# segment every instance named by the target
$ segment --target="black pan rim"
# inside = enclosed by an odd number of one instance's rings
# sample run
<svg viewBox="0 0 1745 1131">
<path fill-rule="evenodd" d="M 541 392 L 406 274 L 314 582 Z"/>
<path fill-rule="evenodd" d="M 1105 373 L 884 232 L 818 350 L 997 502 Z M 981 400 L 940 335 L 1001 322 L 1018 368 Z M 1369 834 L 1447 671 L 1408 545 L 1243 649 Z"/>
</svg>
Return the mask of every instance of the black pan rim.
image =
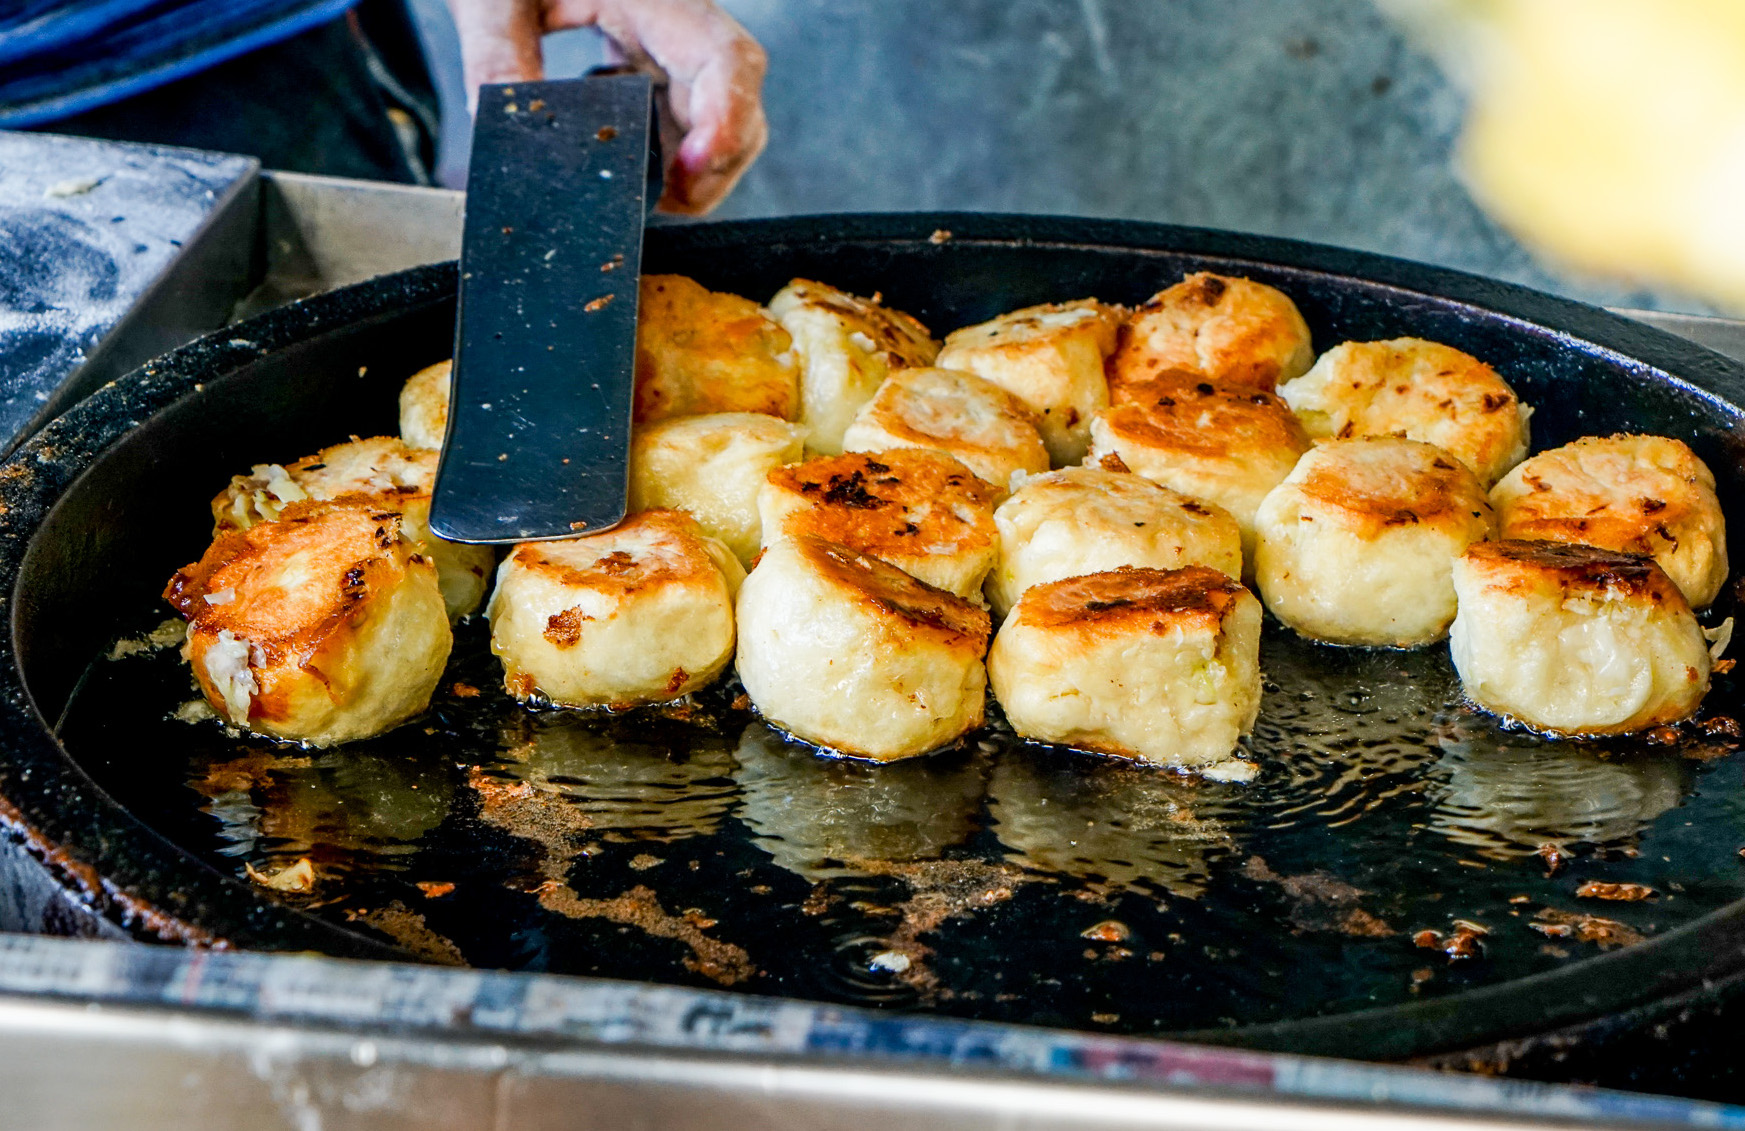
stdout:
<svg viewBox="0 0 1745 1131">
<path fill-rule="evenodd" d="M 42 521 L 83 472 L 139 423 L 263 355 L 331 332 L 451 299 L 458 279 L 453 262 L 410 269 L 320 295 L 228 327 L 158 359 L 95 393 L 25 443 L 0 468 L 0 600 L 10 600 L 9 631 L 0 637 L 0 820 L 96 909 L 138 934 L 188 942 L 273 949 L 319 949 L 342 956 L 405 958 L 400 950 L 271 900 L 162 838 L 102 791 L 62 749 L 30 695 L 19 662 L 18 633 L 31 611 L 18 592 L 20 574 Z M 647 239 L 664 256 L 724 252 L 743 245 L 924 244 L 949 257 L 953 244 L 988 243 L 1195 256 L 1239 269 L 1244 263 L 1316 277 L 1341 276 L 1471 308 L 1473 314 L 1610 357 L 1644 377 L 1694 391 L 1733 419 L 1745 418 L 1745 367 L 1684 339 L 1594 307 L 1497 280 L 1369 253 L 1264 236 L 1127 221 L 973 213 L 834 214 L 830 215 L 656 227 Z M 1698 989 L 1745 969 L 1745 900 L 1661 936 L 1546 973 L 1428 1001 L 1241 1028 L 1171 1033 L 1171 1038 L 1253 1048 L 1375 1059 L 1402 1059 L 1562 1028 Z"/>
</svg>

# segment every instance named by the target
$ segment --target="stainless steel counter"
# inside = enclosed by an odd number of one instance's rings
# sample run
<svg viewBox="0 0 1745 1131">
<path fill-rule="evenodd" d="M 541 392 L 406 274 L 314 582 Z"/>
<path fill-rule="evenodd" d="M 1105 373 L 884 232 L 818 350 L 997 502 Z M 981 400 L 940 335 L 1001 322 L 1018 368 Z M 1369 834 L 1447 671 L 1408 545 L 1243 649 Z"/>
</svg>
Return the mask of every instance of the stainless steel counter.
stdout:
<svg viewBox="0 0 1745 1131">
<path fill-rule="evenodd" d="M 202 1131 L 206 1128 L 399 1128 L 502 1127 L 721 1128 L 1093 1129 L 1127 1127 L 1242 1130 L 1415 1128 L 1421 1131 L 1596 1127 L 1745 1127 L 1745 1109 L 1637 1095 L 1234 1050 L 821 1006 L 801 1002 L 588 979 L 0 936 L 0 1127 Z"/>
</svg>

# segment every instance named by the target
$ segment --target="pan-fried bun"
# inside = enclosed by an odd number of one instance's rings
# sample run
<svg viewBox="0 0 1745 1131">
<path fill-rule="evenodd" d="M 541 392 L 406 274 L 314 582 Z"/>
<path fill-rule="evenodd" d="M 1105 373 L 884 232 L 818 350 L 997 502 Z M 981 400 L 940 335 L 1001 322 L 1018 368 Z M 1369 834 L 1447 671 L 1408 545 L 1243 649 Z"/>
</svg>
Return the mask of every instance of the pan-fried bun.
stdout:
<svg viewBox="0 0 1745 1131">
<path fill-rule="evenodd" d="M 1303 456 L 1289 476 L 1264 499 L 1257 516 L 1256 578 L 1267 606 L 1282 622 L 1313 638 L 1336 643 L 1413 648 L 1440 639 L 1456 613 L 1451 563 L 1472 543 L 1488 536 L 1493 519 L 1481 487 L 1465 464 L 1432 445 L 1395 437 L 1326 442 Z"/>
<path fill-rule="evenodd" d="M 1455 563 L 1453 576 L 1460 608 L 1450 635 L 1451 653 L 1468 696 L 1479 706 L 1543 730 L 1570 735 L 1622 734 L 1677 721 L 1695 712 L 1708 688 L 1712 662 L 1706 639 L 1680 590 L 1651 558 L 1573 544 L 1512 540 L 1475 544 Z"/>
<path fill-rule="evenodd" d="M 808 429 L 807 447 L 818 454 L 833 455 L 843 452 L 842 437 L 858 410 L 870 399 L 888 375 L 903 368 L 930 365 L 940 349 L 924 325 L 913 317 L 882 305 L 878 298 L 861 298 L 817 282 L 796 278 L 772 298 L 768 308 L 792 337 L 800 362 L 801 421 Z"/>
<path fill-rule="evenodd" d="M 449 407 L 452 361 L 445 360 L 420 370 L 406 381 L 399 396 L 399 416 L 401 439 L 411 448 L 440 450 L 445 438 Z"/>
<path fill-rule="evenodd" d="M 630 516 L 617 527 L 594 536 L 519 544 L 500 568 L 488 612 L 492 626 L 492 650 L 503 661 L 506 689 L 520 700 L 544 699 L 561 706 L 621 708 L 676 699 L 711 683 L 731 659 L 734 643 L 733 594 L 744 572 L 727 548 L 703 534 L 692 517 L 672 510 L 651 510 Z"/>
<path fill-rule="evenodd" d="M 686 276 L 648 274 L 641 279 L 635 370 L 634 419 L 640 423 L 681 416 L 728 412 L 760 412 L 792 421 L 799 413 L 799 367 L 790 336 L 764 309 L 744 297 L 710 291 Z"/>
<path fill-rule="evenodd" d="M 671 508 L 684 510 L 697 519 L 704 532 L 724 543 L 747 565 L 761 544 L 761 527 L 756 498 L 771 470 L 801 458 L 804 429 L 772 416 L 753 413 L 720 413 L 676 418 L 640 425 L 635 429 L 631 456 L 630 509 Z"/>
<path fill-rule="evenodd" d="M 1259 645 L 1262 617 L 1260 604 L 1248 590 L 1224 573 L 1200 565 L 1177 570 L 1125 569 L 1051 582 L 1028 589 L 1000 628 L 988 657 L 989 675 L 995 694 L 1014 729 L 1025 737 L 1180 768 L 1200 768 L 1227 761 L 1256 720 L 1260 699 Z"/>
<path fill-rule="evenodd" d="M 847 754 L 884 761 L 916 756 L 943 746 L 982 722 L 985 696 L 984 656 L 990 622 L 986 611 L 944 591 L 926 585 L 894 567 L 834 543 L 802 534 L 770 544 L 742 587 L 739 600 L 738 672 L 750 699 L 766 720 L 805 740 Z"/>
<path fill-rule="evenodd" d="M 1314 359 L 1309 329 L 1291 298 L 1271 287 L 1243 278 L 1199 272 L 1160 292 L 1136 310 L 1121 331 L 1118 346 L 1108 365 L 1111 389 L 1127 383 L 1158 378 L 1175 369 L 1183 377 L 1208 378 L 1268 391 L 1308 370 Z"/>
<path fill-rule="evenodd" d="M 1114 391 L 1116 403 L 1092 419 L 1089 464 L 1111 453 L 1136 473 L 1186 495 L 1214 502 L 1232 513 L 1242 530 L 1244 555 L 1251 564 L 1254 550 L 1254 519 L 1263 498 L 1289 473 L 1309 445 L 1306 434 L 1280 398 L 1261 389 L 1208 379 L 1176 376 L 1122 385 Z"/>
<path fill-rule="evenodd" d="M 1684 443 L 1666 437 L 1621 434 L 1608 437 L 1588 437 L 1529 458 L 1497 483 L 1490 496 L 1503 538 L 1573 542 L 1653 557 L 1681 589 L 1694 609 L 1712 603 L 1728 575 L 1725 524 L 1711 471 Z"/>
<path fill-rule="evenodd" d="M 894 372 L 860 410 L 842 438 L 845 451 L 868 452 L 904 448 L 929 448 L 954 456 L 979 477 L 995 486 L 1001 499 L 1008 493 L 1015 473 L 1034 474 L 1048 470 L 1049 459 L 1033 414 L 1019 398 L 988 381 L 965 372 L 932 368 L 915 368 Z"/>
<path fill-rule="evenodd" d="M 225 721 L 256 733 L 322 746 L 371 737 L 425 710 L 453 642 L 434 565 L 400 535 L 400 515 L 362 500 L 292 502 L 274 521 L 220 534 L 200 560 L 176 573 L 164 595 L 190 623 L 184 652 L 210 705 Z"/>
<path fill-rule="evenodd" d="M 758 499 L 765 547 L 784 537 L 811 535 L 881 559 L 932 585 L 966 598 L 976 595 L 995 559 L 997 544 L 992 512 L 995 489 L 943 452 L 923 449 L 900 449 L 876 453 L 850 453 L 783 466 L 770 473 Z"/>
<path fill-rule="evenodd" d="M 276 519 L 287 504 L 304 499 L 368 498 L 377 506 L 402 514 L 401 532 L 434 562 L 451 621 L 475 611 L 483 598 L 496 559 L 493 547 L 450 542 L 433 536 L 428 523 L 438 452 L 414 448 L 393 437 L 379 437 L 334 445 L 288 465 L 256 465 L 248 476 L 234 476 L 229 486 L 212 501 L 216 534 Z"/>
<path fill-rule="evenodd" d="M 994 513 L 999 535 L 999 557 L 985 590 L 995 612 L 1003 616 L 1029 587 L 1065 578 L 1131 566 L 1171 569 L 1203 564 L 1236 578 L 1243 572 L 1240 534 L 1236 519 L 1215 504 L 1190 498 L 1131 473 L 1084 467 L 1062 469 L 1031 478 Z"/>
<path fill-rule="evenodd" d="M 1487 488 L 1527 455 L 1529 438 L 1528 420 L 1532 412 L 1490 366 L 1455 348 L 1422 339 L 1404 338 L 1387 341 L 1343 343 L 1324 353 L 1306 374 L 1278 389 L 1312 438 L 1349 438 L 1380 435 L 1399 435 L 1437 445 L 1462 460 Z"/>
<path fill-rule="evenodd" d="M 1001 386 L 1024 401 L 1038 417 L 1040 431 L 1053 463 L 1058 466 L 1080 462 L 1089 444 L 1089 419 L 1109 403 L 1104 363 L 1114 347 L 1120 309 L 1087 298 L 1070 303 L 1035 306 L 1014 311 L 979 325 L 962 328 L 948 335 L 936 362 L 939 367 L 968 371 Z"/>
</svg>

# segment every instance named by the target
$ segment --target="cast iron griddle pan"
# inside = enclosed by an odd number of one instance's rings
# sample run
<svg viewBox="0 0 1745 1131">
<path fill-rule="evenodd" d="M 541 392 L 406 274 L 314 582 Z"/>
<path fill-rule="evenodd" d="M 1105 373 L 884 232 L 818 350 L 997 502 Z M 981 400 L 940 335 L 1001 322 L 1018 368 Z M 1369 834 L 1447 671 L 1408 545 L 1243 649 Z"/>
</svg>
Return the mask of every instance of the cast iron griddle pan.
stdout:
<svg viewBox="0 0 1745 1131">
<path fill-rule="evenodd" d="M 252 463 L 289 460 L 351 435 L 393 433 L 398 384 L 450 348 L 455 274 L 442 265 L 385 277 L 258 318 L 175 353 L 101 392 L 37 437 L 0 471 L 0 571 L 12 604 L 0 735 L 3 814 L 85 899 L 146 935 L 600 975 L 1016 1021 L 1376 1058 L 1417 1057 L 1585 1023 L 1709 987 L 1745 969 L 1745 830 L 1734 677 L 1719 677 L 1702 719 L 1666 742 L 1554 743 L 1503 728 L 1464 707 L 1444 647 L 1413 653 L 1321 648 L 1269 622 L 1263 652 L 1268 691 L 1251 747 L 1263 769 L 1253 785 L 1213 785 L 1017 742 L 998 722 L 947 754 L 887 768 L 828 761 L 767 731 L 724 684 L 685 709 L 608 718 L 529 712 L 504 699 L 482 620 L 466 625 L 430 715 L 381 739 L 326 753 L 286 748 L 170 717 L 192 692 L 172 649 L 106 657 L 168 616 L 158 591 L 209 539 L 208 498 Z M 1637 429 L 1686 439 L 1713 468 L 1730 511 L 1745 473 L 1745 372 L 1719 355 L 1591 308 L 1454 272 L 1291 242 L 1130 223 L 951 215 L 814 218 L 659 229 L 648 233 L 647 266 L 762 300 L 797 275 L 870 294 L 917 315 L 938 334 L 1031 303 L 1086 296 L 1134 304 L 1193 269 L 1249 275 L 1293 296 L 1323 349 L 1342 340 L 1422 335 L 1491 361 L 1532 406 L 1535 451 L 1584 435 Z M 311 892 L 275 895 L 250 882 L 307 855 L 320 878 Z M 1625 904 L 1576 897 L 1584 880 L 1648 884 L 1657 898 Z M 1552 875 L 1538 850 L 1549 843 L 1570 859 Z M 1709 620 L 1733 612 L 1731 588 Z"/>
</svg>

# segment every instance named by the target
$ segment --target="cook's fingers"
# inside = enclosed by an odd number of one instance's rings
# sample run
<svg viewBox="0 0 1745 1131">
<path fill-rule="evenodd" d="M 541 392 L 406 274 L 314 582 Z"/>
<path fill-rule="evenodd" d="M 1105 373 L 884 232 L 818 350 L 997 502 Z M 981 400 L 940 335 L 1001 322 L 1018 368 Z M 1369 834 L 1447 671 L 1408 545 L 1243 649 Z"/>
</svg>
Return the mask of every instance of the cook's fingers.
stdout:
<svg viewBox="0 0 1745 1131">
<path fill-rule="evenodd" d="M 544 76 L 540 43 L 543 21 L 541 0 L 447 0 L 460 41 L 469 110 L 477 112 L 478 87 L 482 84 L 538 80 Z"/>
<path fill-rule="evenodd" d="M 546 0 L 545 25 L 548 30 L 595 23 L 619 46 L 625 56 L 641 65 L 645 59 L 669 77 L 668 110 L 684 134 L 679 145 L 668 150 L 667 188 L 661 205 L 665 210 L 693 214 L 707 211 L 721 200 L 762 149 L 768 136 L 760 96 L 768 59 L 756 41 L 713 0 Z"/>
<path fill-rule="evenodd" d="M 674 89 L 675 104 L 683 94 L 683 108 L 675 106 L 675 113 L 687 126 L 681 144 L 668 162 L 662 210 L 685 214 L 703 214 L 722 201 L 767 144 L 768 129 L 760 97 L 762 68 L 760 57 L 756 68 L 738 67 L 725 60 L 718 66 L 705 69 L 683 90 Z"/>
</svg>

